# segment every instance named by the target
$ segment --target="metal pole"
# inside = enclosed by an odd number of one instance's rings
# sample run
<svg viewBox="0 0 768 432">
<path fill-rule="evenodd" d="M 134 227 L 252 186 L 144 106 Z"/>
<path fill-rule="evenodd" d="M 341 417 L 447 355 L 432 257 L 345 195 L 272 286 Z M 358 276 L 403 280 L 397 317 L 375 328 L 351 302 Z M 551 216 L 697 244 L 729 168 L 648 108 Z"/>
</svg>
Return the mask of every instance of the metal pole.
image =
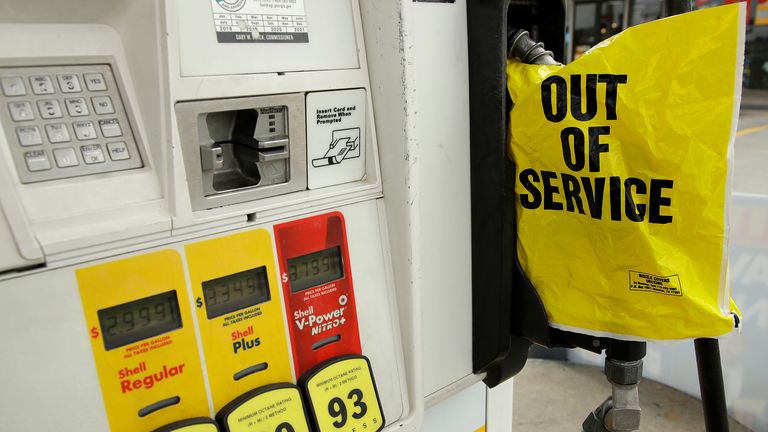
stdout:
<svg viewBox="0 0 768 432">
<path fill-rule="evenodd" d="M 706 432 L 729 432 L 728 417 L 718 339 L 699 338 L 694 341 L 698 370 L 700 389 L 704 413 Z"/>
</svg>

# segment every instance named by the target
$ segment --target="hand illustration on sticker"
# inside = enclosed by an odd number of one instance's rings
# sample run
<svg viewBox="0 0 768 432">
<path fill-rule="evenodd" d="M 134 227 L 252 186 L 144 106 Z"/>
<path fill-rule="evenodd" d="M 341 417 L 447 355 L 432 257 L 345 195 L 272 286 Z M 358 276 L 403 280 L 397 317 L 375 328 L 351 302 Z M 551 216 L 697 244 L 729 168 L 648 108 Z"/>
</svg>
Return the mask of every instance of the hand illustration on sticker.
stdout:
<svg viewBox="0 0 768 432">
<path fill-rule="evenodd" d="M 328 150 L 323 157 L 312 160 L 312 165 L 317 168 L 341 163 L 344 159 L 360 158 L 360 127 L 355 128 L 341 129 L 333 131 L 330 146 Z"/>
</svg>

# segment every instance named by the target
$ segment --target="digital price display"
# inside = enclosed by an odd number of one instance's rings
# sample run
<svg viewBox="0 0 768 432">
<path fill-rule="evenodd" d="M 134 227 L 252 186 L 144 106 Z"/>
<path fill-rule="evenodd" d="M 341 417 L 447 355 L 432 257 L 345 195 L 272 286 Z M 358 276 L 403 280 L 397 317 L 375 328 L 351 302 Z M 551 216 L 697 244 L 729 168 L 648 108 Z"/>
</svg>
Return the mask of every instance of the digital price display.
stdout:
<svg viewBox="0 0 768 432">
<path fill-rule="evenodd" d="M 344 275 L 343 264 L 340 247 L 336 246 L 327 249 L 288 259 L 288 273 L 290 284 L 291 292 L 296 293 L 315 286 L 321 285 L 334 280 L 341 279 Z"/>
<path fill-rule="evenodd" d="M 269 284 L 265 265 L 257 268 L 251 269 L 215 279 L 202 282 L 203 296 L 205 301 L 207 318 L 210 319 L 242 309 L 256 305 L 270 300 Z"/>
<path fill-rule="evenodd" d="M 182 327 L 182 323 L 176 291 L 166 292 L 104 309 L 98 310 L 97 314 L 102 331 L 105 350 L 110 350 L 159 335 Z"/>
</svg>

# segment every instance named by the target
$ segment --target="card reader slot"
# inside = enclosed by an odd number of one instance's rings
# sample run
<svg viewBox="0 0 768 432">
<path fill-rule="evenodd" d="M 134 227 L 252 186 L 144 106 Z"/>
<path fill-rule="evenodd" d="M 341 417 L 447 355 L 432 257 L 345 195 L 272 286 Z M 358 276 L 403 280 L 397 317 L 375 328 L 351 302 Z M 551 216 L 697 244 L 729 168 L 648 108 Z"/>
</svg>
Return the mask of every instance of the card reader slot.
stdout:
<svg viewBox="0 0 768 432">
<path fill-rule="evenodd" d="M 338 334 L 323 339 L 317 342 L 312 345 L 312 350 L 317 350 L 333 343 L 340 341 L 341 337 L 342 336 Z"/>
<path fill-rule="evenodd" d="M 179 404 L 181 400 L 179 396 L 175 396 L 154 403 L 142 408 L 138 412 L 138 416 L 143 417 L 165 408 Z"/>
<path fill-rule="evenodd" d="M 233 380 L 237 381 L 245 377 L 264 370 L 268 368 L 268 362 L 264 362 L 249 367 L 237 372 L 233 376 Z"/>
</svg>

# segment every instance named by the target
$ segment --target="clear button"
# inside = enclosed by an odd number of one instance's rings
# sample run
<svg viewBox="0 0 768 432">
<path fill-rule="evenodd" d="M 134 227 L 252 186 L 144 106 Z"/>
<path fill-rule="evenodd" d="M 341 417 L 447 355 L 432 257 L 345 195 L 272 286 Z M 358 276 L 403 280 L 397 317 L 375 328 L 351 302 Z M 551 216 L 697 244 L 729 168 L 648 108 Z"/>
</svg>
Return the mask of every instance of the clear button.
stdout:
<svg viewBox="0 0 768 432">
<path fill-rule="evenodd" d="M 7 77 L 0 80 L 2 88 L 4 95 L 9 97 L 26 95 L 26 89 L 23 82 L 22 78 L 18 77 Z"/>
<path fill-rule="evenodd" d="M 35 117 L 30 102 L 24 101 L 19 102 L 12 102 L 8 104 L 11 116 L 14 121 L 22 121 L 33 120 Z"/>
<path fill-rule="evenodd" d="M 60 87 L 63 93 L 76 93 L 82 91 L 80 83 L 77 75 L 73 74 L 65 74 L 57 76 Z"/>
<path fill-rule="evenodd" d="M 56 164 L 59 168 L 63 168 L 75 166 L 79 165 L 75 150 L 72 148 L 61 148 L 53 150 L 54 157 Z"/>
<path fill-rule="evenodd" d="M 45 151 L 41 150 L 35 151 L 24 152 L 24 157 L 29 171 L 33 172 L 47 170 L 51 168 L 50 162 L 47 155 Z"/>
<path fill-rule="evenodd" d="M 44 75 L 40 75 L 36 76 L 32 76 L 29 78 L 33 93 L 37 95 L 52 94 L 55 92 L 54 86 L 50 76 Z"/>
<path fill-rule="evenodd" d="M 36 126 L 28 126 L 24 127 L 17 127 L 16 132 L 19 142 L 22 146 L 30 146 L 42 144 L 42 139 L 39 128 Z"/>
<path fill-rule="evenodd" d="M 46 133 L 50 142 L 55 143 L 70 142 L 70 136 L 67 128 L 64 123 L 58 123 L 54 124 L 49 124 L 45 125 Z"/>
<path fill-rule="evenodd" d="M 113 142 L 107 144 L 107 149 L 111 160 L 116 161 L 130 159 L 130 155 L 127 146 L 125 142 Z"/>
<path fill-rule="evenodd" d="M 105 157 L 100 145 L 97 144 L 93 145 L 88 145 L 80 147 L 84 162 L 87 164 L 92 164 L 101 163 L 105 162 Z"/>
<path fill-rule="evenodd" d="M 73 125 L 75 132 L 75 134 L 78 140 L 91 140 L 97 138 L 96 131 L 93 122 L 89 121 L 82 121 L 80 122 L 74 122 Z"/>
<path fill-rule="evenodd" d="M 58 100 L 51 99 L 49 100 L 41 100 L 37 101 L 38 109 L 42 118 L 45 119 L 62 118 L 62 111 Z"/>
<path fill-rule="evenodd" d="M 66 98 L 65 102 L 69 115 L 74 117 L 79 116 L 85 116 L 90 114 L 88 108 L 85 98 Z"/>
</svg>

